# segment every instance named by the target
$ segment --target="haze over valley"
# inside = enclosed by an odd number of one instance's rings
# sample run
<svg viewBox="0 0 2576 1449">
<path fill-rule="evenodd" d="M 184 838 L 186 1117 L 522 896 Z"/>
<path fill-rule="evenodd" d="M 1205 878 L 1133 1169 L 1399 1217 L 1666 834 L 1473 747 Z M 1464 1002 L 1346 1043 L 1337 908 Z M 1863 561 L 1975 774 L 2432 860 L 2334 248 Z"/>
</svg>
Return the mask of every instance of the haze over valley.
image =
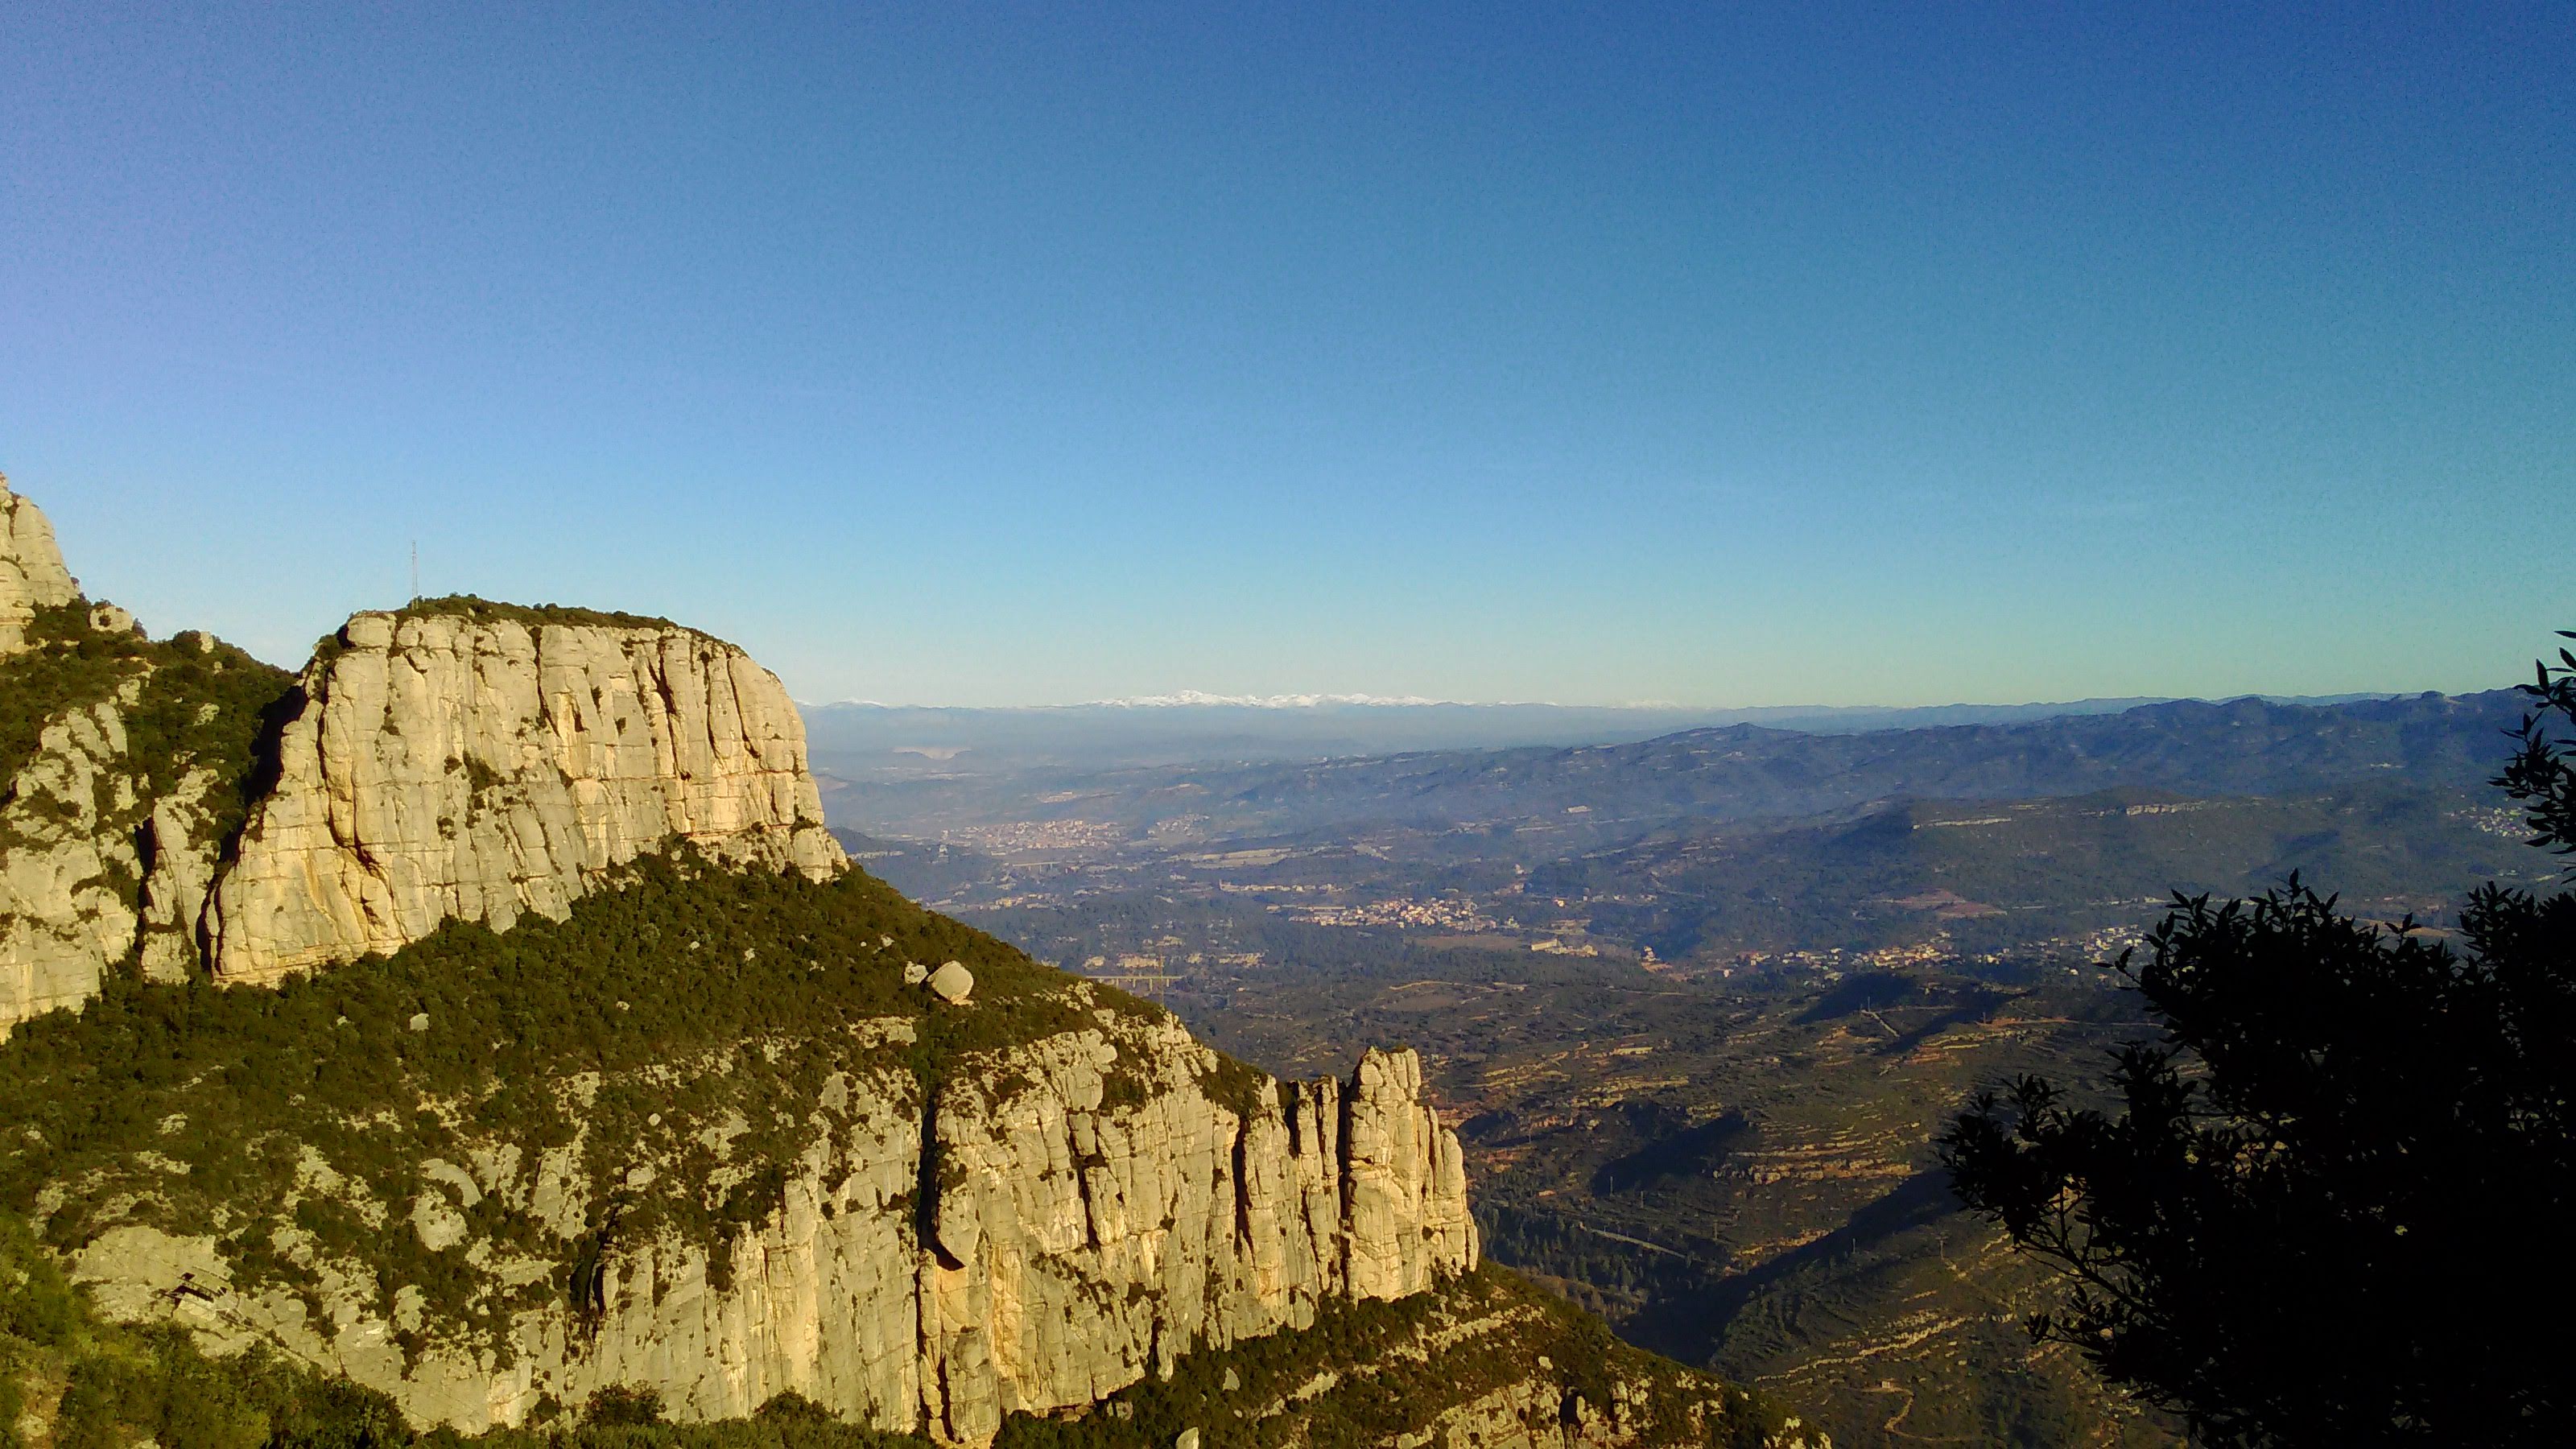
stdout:
<svg viewBox="0 0 2576 1449">
<path fill-rule="evenodd" d="M 854 859 L 902 889 L 1062 966 L 1154 996 L 1226 1048 L 1280 1072 L 1312 1070 L 1352 1037 L 1413 1043 L 1462 1133 L 1490 1252 L 1600 1311 L 1641 1344 L 1793 1395 L 1844 1445 L 1934 1440 L 2167 1443 L 2176 1428 L 2108 1396 L 2063 1352 L 2034 1351 L 2018 1325 L 2043 1301 L 2044 1280 L 1951 1202 L 1931 1149 L 1945 1114 L 1971 1087 L 2032 1068 L 2079 1066 L 2149 1027 L 2098 962 L 2140 943 L 2178 892 L 2254 895 L 2297 874 L 2334 884 L 2355 911 L 2443 928 L 2482 881 L 2547 883 L 2551 869 L 2486 783 L 2526 701 L 2504 692 L 2318 703 L 2177 701 L 2069 711 L 1994 711 L 2006 723 L 1835 716 L 1836 733 L 1728 723 L 1628 743 L 1288 758 L 1322 732 L 1247 738 L 1160 711 L 1076 714 L 1056 752 L 1016 713 L 944 758 L 886 751 L 834 710 L 819 712 L 815 751 L 828 817 Z M 1197 763 L 1132 763 L 1194 750 Z"/>
</svg>

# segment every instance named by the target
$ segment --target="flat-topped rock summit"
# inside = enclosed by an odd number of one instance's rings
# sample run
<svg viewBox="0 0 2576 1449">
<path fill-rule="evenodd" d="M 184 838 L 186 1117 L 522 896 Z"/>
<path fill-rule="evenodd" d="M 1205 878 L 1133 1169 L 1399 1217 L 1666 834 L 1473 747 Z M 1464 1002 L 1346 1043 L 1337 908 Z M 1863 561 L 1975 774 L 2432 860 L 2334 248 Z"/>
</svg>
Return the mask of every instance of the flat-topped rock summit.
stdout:
<svg viewBox="0 0 2576 1449">
<path fill-rule="evenodd" d="M 394 950 L 454 918 L 506 927 L 527 911 L 558 917 L 605 872 L 678 839 L 723 859 L 824 878 L 847 863 L 825 828 L 800 717 L 779 680 L 735 646 L 663 621 L 445 600 L 353 617 L 303 674 L 302 703 L 277 740 L 275 788 L 253 808 L 234 864 L 215 891 L 206 926 L 217 976 L 229 982 L 268 982 L 288 972 Z"/>
<path fill-rule="evenodd" d="M 800 717 L 779 680 L 736 646 L 662 619 L 457 598 L 356 615 L 321 645 L 299 678 L 194 632 L 153 642 L 124 610 L 82 597 L 38 508 L 0 484 L 0 706 L 21 718 L 0 759 L 0 1036 L 31 1014 L 86 1003 L 119 968 L 174 982 L 201 972 L 227 984 L 270 984 L 290 973 L 391 952 L 456 919 L 507 929 L 529 912 L 557 919 L 606 872 L 683 841 L 719 861 L 825 879 L 848 864 L 826 829 Z"/>
</svg>

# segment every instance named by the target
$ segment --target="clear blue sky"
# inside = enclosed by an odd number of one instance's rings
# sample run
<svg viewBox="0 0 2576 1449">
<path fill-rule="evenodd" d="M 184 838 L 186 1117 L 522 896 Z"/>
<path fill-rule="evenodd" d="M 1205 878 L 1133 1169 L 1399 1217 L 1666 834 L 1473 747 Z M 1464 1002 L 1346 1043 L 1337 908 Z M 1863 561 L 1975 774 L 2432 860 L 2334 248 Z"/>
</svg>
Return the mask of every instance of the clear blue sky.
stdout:
<svg viewBox="0 0 2576 1449">
<path fill-rule="evenodd" d="M 2517 677 L 2576 598 L 2576 6 L 1778 5 L 634 7 L 36 5 L 0 0 L 0 469 L 51 512 L 85 583 L 164 629 L 201 624 L 289 663 L 351 609 L 400 601 L 415 538 L 429 588 L 667 613 L 746 643 L 806 698 L 1009 704 L 1196 689 L 1747 704 L 2485 687 Z"/>
</svg>

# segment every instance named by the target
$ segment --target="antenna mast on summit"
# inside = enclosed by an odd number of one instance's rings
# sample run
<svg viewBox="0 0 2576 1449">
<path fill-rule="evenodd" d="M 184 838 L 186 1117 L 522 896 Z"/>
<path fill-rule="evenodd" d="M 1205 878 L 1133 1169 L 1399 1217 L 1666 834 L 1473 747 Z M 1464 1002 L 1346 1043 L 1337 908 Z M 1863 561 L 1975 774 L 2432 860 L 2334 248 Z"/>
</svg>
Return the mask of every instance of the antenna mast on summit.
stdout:
<svg viewBox="0 0 2576 1449">
<path fill-rule="evenodd" d="M 419 602 L 421 595 L 419 572 L 418 548 L 416 540 L 411 543 L 410 552 L 411 587 L 411 601 L 415 604 Z"/>
</svg>

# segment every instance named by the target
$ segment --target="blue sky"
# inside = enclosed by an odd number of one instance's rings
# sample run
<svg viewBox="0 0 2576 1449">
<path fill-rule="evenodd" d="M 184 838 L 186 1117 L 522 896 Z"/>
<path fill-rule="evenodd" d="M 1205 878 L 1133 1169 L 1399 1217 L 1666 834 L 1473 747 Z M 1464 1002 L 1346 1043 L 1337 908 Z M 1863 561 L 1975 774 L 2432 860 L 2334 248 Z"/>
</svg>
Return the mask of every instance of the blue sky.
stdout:
<svg viewBox="0 0 2576 1449">
<path fill-rule="evenodd" d="M 71 7 L 0 2 L 0 470 L 50 511 L 85 583 L 163 629 L 203 625 L 288 663 L 351 609 L 400 601 L 415 539 L 429 589 L 662 612 L 746 643 L 804 698 L 1011 704 L 1197 690 L 1761 705 L 2483 687 L 2517 678 L 2576 599 L 2576 9 L 2533 6 L 1775 6 Z"/>
</svg>

